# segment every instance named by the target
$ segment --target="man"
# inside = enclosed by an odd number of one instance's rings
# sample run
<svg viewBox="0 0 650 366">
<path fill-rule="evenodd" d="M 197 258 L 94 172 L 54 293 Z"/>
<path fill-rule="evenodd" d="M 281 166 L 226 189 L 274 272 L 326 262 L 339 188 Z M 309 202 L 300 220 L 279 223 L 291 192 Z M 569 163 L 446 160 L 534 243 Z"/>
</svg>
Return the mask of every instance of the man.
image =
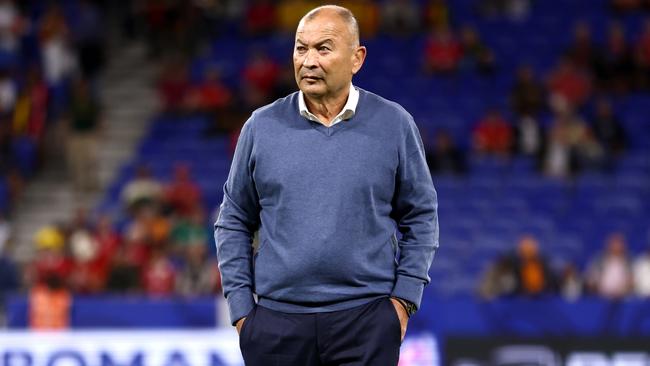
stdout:
<svg viewBox="0 0 650 366">
<path fill-rule="evenodd" d="M 422 141 L 412 117 L 398 105 L 352 85 L 352 76 L 361 69 L 367 50 L 359 44 L 358 24 L 350 11 L 339 6 L 322 6 L 307 13 L 297 27 L 293 59 L 299 91 L 255 111 L 242 129 L 224 191 L 224 198 L 215 228 L 219 265 L 232 323 L 240 334 L 240 345 L 246 365 L 396 365 L 409 316 L 419 307 L 424 286 L 430 281 L 428 270 L 438 243 L 437 198 L 426 163 Z M 259 230 L 259 248 L 255 253 L 251 244 L 255 230 Z M 403 236 L 397 240 L 396 227 Z"/>
</svg>

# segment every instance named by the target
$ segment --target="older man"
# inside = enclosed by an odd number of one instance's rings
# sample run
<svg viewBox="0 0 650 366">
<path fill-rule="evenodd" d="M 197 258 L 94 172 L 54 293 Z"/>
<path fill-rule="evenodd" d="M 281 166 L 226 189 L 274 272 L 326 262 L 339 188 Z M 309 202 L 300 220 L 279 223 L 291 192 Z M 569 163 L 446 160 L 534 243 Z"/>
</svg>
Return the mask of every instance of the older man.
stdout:
<svg viewBox="0 0 650 366">
<path fill-rule="evenodd" d="M 322 6 L 307 13 L 300 22 L 296 33 L 293 60 L 299 91 L 255 111 L 242 129 L 224 192 L 224 200 L 214 229 L 223 284 L 232 322 L 240 334 L 240 347 L 247 365 L 396 365 L 409 316 L 419 308 L 424 286 L 430 281 L 428 272 L 438 241 L 437 198 L 426 163 L 422 141 L 412 117 L 399 105 L 352 85 L 352 78 L 361 68 L 366 55 L 365 47 L 360 46 L 357 21 L 349 10 L 336 6 Z M 257 252 L 251 246 L 253 234 L 258 230 L 260 242 Z"/>
</svg>

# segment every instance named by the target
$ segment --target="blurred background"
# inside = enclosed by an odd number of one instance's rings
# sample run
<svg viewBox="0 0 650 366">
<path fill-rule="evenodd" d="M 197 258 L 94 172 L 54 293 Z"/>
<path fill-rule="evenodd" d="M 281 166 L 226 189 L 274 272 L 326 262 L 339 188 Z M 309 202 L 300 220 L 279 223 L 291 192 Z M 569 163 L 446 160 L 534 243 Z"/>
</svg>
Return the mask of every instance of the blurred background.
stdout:
<svg viewBox="0 0 650 366">
<path fill-rule="evenodd" d="M 0 365 L 208 365 L 242 365 L 236 332 L 228 323 L 216 260 L 212 230 L 240 127 L 254 109 L 296 90 L 291 61 L 295 28 L 302 15 L 323 1 L 120 0 L 0 1 Z M 402 104 L 415 117 L 427 150 L 427 158 L 439 198 L 440 242 L 420 311 L 411 319 L 399 365 L 650 365 L 650 0 L 353 0 L 333 2 L 350 8 L 358 18 L 368 58 L 353 84 Z"/>
</svg>

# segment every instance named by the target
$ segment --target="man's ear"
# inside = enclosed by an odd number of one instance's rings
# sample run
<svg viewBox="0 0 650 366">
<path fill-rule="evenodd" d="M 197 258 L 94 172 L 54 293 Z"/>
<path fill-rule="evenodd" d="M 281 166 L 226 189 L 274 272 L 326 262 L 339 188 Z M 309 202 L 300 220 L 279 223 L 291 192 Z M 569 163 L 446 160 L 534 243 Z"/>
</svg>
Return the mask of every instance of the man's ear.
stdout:
<svg viewBox="0 0 650 366">
<path fill-rule="evenodd" d="M 355 49 L 355 50 L 352 56 L 352 71 L 353 75 L 357 73 L 361 68 L 365 60 L 366 55 L 367 51 L 365 46 L 360 46 Z"/>
</svg>

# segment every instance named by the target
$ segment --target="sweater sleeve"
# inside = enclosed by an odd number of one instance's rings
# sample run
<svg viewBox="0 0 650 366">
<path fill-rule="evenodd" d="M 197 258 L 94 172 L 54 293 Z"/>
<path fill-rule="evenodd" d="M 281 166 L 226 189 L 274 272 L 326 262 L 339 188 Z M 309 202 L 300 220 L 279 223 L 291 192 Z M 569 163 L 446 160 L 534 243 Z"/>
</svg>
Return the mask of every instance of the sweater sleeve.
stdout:
<svg viewBox="0 0 650 366">
<path fill-rule="evenodd" d="M 241 318 L 247 315 L 254 306 L 253 289 L 252 257 L 253 253 L 252 243 L 254 233 L 259 226 L 259 200 L 252 176 L 254 164 L 252 160 L 253 144 L 252 127 L 249 120 L 242 128 L 236 147 L 228 178 L 224 186 L 224 195 L 217 220 L 214 226 L 214 234 L 216 243 L 218 263 L 222 278 L 222 285 L 229 309 L 230 320 L 233 325 Z"/>
<path fill-rule="evenodd" d="M 397 277 L 391 295 L 410 301 L 419 309 L 424 288 L 430 281 L 428 273 L 435 251 L 438 247 L 439 228 L 438 223 L 437 196 L 426 161 L 424 147 L 418 130 L 412 118 L 408 113 L 404 112 L 408 117 L 408 127 L 403 143 L 399 150 L 399 164 L 396 175 L 396 187 L 393 199 L 391 216 L 395 221 L 402 236 L 399 242 L 399 263 L 397 267 Z"/>
</svg>

